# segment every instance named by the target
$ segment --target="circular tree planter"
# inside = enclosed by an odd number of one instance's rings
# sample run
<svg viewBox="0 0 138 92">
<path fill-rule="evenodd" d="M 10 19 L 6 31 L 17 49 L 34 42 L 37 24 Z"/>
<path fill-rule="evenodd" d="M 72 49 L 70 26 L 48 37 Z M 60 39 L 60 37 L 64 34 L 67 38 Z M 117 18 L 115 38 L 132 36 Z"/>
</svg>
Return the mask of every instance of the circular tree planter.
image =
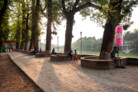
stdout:
<svg viewBox="0 0 138 92">
<path fill-rule="evenodd" d="M 50 57 L 50 54 L 42 53 L 36 53 L 36 55 L 34 56 L 39 57 Z"/>
<path fill-rule="evenodd" d="M 35 55 L 35 52 L 34 51 L 30 51 L 29 50 L 28 55 Z"/>
<path fill-rule="evenodd" d="M 127 58 L 127 64 L 130 65 L 138 66 L 138 58 Z"/>
<path fill-rule="evenodd" d="M 28 54 L 28 51 L 25 51 L 22 53 L 27 54 Z"/>
<path fill-rule="evenodd" d="M 99 57 L 100 56 L 91 55 L 93 56 L 87 56 L 83 58 L 85 59 L 98 59 Z"/>
<path fill-rule="evenodd" d="M 111 59 L 81 59 L 81 66 L 84 67 L 91 68 L 92 69 L 105 70 L 114 69 L 116 67 L 116 63 Z"/>
<path fill-rule="evenodd" d="M 50 60 L 51 61 L 71 61 L 71 58 L 69 56 L 60 54 L 61 55 L 51 55 Z"/>
</svg>

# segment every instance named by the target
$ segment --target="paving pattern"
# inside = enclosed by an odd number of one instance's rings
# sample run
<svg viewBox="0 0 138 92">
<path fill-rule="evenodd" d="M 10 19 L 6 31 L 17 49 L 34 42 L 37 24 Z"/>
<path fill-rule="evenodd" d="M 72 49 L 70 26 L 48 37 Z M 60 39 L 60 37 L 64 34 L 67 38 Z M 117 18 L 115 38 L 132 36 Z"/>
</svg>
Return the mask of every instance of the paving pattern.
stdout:
<svg viewBox="0 0 138 92">
<path fill-rule="evenodd" d="M 24 54 L 17 52 L 10 52 L 12 53 L 8 53 L 12 60 L 37 84 L 40 88 L 46 92 L 138 92 L 138 66 L 128 66 L 124 69 L 103 70 L 94 70 L 81 67 L 80 62 L 79 60 L 77 63 L 72 61 L 61 61 L 63 62 L 55 61 L 50 61 L 50 58 L 37 58 L 34 56 Z"/>
</svg>

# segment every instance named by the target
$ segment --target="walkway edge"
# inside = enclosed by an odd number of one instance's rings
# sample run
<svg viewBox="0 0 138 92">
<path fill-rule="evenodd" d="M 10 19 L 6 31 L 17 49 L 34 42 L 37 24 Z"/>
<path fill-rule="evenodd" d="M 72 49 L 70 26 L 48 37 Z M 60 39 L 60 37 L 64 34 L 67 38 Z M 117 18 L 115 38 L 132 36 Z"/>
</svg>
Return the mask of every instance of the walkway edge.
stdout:
<svg viewBox="0 0 138 92">
<path fill-rule="evenodd" d="M 10 60 L 22 71 L 36 86 L 37 84 L 37 88 L 38 87 L 44 92 L 45 92 L 35 81 L 31 79 L 32 78 L 28 76 L 23 69 L 20 68 L 16 63 L 15 61 L 14 63 L 14 59 L 13 61 L 9 54 L 7 54 Z"/>
</svg>

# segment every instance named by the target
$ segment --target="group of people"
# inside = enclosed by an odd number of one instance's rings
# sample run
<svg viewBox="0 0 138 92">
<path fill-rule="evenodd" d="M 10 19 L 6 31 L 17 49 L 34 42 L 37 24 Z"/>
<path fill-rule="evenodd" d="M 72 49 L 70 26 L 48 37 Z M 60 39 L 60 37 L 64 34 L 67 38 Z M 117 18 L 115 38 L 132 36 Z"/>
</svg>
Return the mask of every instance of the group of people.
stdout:
<svg viewBox="0 0 138 92">
<path fill-rule="evenodd" d="M 70 56 L 72 61 L 72 59 L 75 61 L 79 60 L 78 59 L 77 54 L 77 50 L 74 50 L 74 54 L 73 56 L 73 51 L 71 50 L 68 54 L 68 56 Z M 73 58 L 74 56 L 74 60 Z"/>
<path fill-rule="evenodd" d="M 78 59 L 77 54 L 77 50 L 74 50 L 74 54 L 73 56 L 73 51 L 72 50 L 68 52 L 68 55 L 71 59 L 72 61 L 74 56 L 74 61 L 77 61 Z M 58 54 L 55 52 L 55 48 L 52 49 L 52 54 Z"/>
</svg>

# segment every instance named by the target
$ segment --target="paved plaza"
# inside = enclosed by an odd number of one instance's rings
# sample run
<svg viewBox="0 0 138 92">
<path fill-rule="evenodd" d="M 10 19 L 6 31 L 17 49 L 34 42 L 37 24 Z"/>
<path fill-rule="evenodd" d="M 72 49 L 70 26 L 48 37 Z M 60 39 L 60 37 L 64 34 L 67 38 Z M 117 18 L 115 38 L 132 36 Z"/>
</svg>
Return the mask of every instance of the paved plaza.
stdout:
<svg viewBox="0 0 138 92">
<path fill-rule="evenodd" d="M 138 92 L 138 66 L 126 66 L 126 68 L 124 69 L 103 70 L 94 70 L 86 68 L 81 67 L 80 61 L 79 61 L 76 63 L 72 61 L 50 61 L 50 58 L 46 57 L 47 58 L 37 58 L 34 56 L 29 55 L 17 52 L 10 52 L 9 55 L 15 64 L 23 70 L 39 87 L 46 92 Z"/>
</svg>

